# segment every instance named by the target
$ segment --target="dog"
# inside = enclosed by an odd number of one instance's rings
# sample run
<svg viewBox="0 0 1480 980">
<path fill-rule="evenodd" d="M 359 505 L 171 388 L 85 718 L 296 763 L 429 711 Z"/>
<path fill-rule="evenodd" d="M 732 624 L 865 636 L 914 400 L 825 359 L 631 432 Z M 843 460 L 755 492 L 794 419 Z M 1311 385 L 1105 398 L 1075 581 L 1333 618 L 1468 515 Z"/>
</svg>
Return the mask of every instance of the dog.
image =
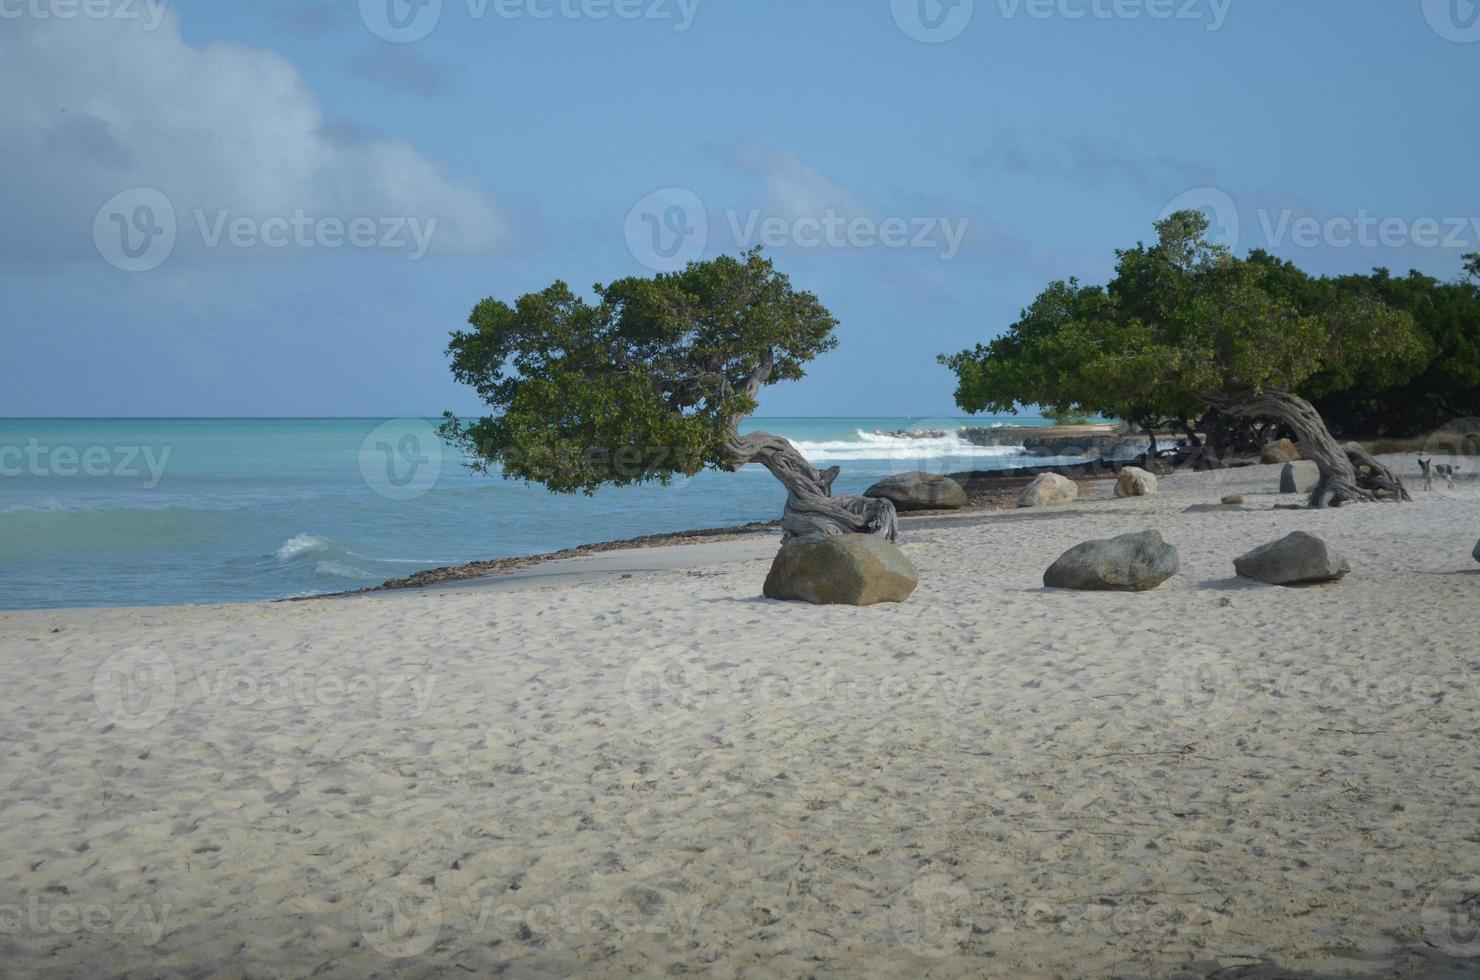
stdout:
<svg viewBox="0 0 1480 980">
<path fill-rule="evenodd" d="M 1425 460 L 1420 457 L 1418 461 L 1424 477 L 1424 491 L 1431 491 L 1433 487 L 1433 481 L 1436 476 L 1445 480 L 1449 489 L 1454 489 L 1455 483 L 1454 478 L 1455 468 L 1452 464 L 1436 463 L 1432 460 Z"/>
</svg>

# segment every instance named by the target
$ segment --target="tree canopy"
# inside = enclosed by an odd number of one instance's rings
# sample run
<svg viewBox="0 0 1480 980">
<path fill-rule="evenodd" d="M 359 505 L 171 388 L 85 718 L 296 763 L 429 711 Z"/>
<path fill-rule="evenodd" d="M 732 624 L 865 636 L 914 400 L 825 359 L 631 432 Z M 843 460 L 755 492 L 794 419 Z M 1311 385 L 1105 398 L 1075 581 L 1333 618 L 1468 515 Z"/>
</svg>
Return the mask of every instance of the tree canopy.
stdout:
<svg viewBox="0 0 1480 980">
<path fill-rule="evenodd" d="M 942 359 L 958 376 L 957 402 L 965 411 L 1013 412 L 1019 404 L 1039 403 L 1054 412 L 1081 411 L 1121 417 L 1134 421 L 1197 418 L 1206 408 L 1265 391 L 1321 394 L 1358 385 L 1385 387 L 1404 380 L 1423 367 L 1429 350 L 1410 313 L 1385 303 L 1379 292 L 1354 282 L 1313 278 L 1286 262 L 1258 250 L 1243 260 L 1205 239 L 1209 220 L 1197 211 L 1178 212 L 1157 224 L 1157 242 L 1117 251 L 1117 274 L 1107 287 L 1084 285 L 1073 279 L 1050 284 L 1000 338 Z"/>
<path fill-rule="evenodd" d="M 1315 278 L 1266 252 L 1256 251 L 1243 260 L 1205 238 L 1210 222 L 1202 213 L 1182 210 L 1157 223 L 1157 242 L 1117 251 L 1116 275 L 1107 286 L 1084 286 L 1073 280 L 1051 283 L 1006 332 L 988 344 L 941 359 L 958 375 L 957 402 L 966 411 L 1015 411 L 1018 404 L 1038 403 L 1057 413 L 1076 410 L 1119 416 L 1146 426 L 1156 419 L 1196 417 L 1209 407 L 1234 416 L 1277 418 L 1294 430 L 1323 477 L 1311 499 L 1312 506 L 1340 505 L 1351 501 L 1408 497 L 1400 479 L 1355 445 L 1339 446 L 1308 398 L 1337 391 L 1387 389 L 1410 378 L 1427 363 L 1431 347 L 1409 312 L 1386 303 L 1378 290 L 1358 281 Z"/>
<path fill-rule="evenodd" d="M 731 442 L 737 421 L 754 411 L 759 387 L 802 378 L 806 362 L 836 346 L 836 321 L 813 293 L 796 290 L 758 249 L 737 258 L 724 256 L 651 278 L 633 277 L 594 287 L 594 302 L 578 297 L 561 281 L 509 304 L 489 297 L 476 305 L 468 321 L 471 329 L 454 332 L 448 350 L 455 379 L 473 387 L 495 413 L 469 422 L 447 415 L 442 434 L 468 449 L 482 468 L 497 464 L 505 476 L 540 483 L 557 492 L 593 491 L 603 485 L 625 485 L 735 465 Z"/>
</svg>

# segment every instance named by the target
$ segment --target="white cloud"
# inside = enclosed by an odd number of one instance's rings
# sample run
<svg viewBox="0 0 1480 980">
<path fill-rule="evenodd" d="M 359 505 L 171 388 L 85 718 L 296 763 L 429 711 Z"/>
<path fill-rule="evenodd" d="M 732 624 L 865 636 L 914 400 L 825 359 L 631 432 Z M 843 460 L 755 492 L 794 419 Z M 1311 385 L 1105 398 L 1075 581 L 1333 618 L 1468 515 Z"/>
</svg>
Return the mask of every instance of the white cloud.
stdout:
<svg viewBox="0 0 1480 980">
<path fill-rule="evenodd" d="M 332 125 L 290 61 L 269 51 L 236 44 L 191 45 L 181 37 L 177 14 L 171 10 L 155 30 L 143 30 L 143 22 L 118 19 L 23 18 L 5 21 L 0 40 L 0 200 L 0 256 L 20 262 L 93 255 L 92 221 L 102 203 L 134 186 L 159 189 L 172 201 L 180 223 L 179 254 L 201 246 L 194 210 L 213 218 L 223 210 L 260 221 L 301 212 L 312 218 L 398 218 L 437 222 L 431 253 L 486 251 L 509 240 L 509 224 L 488 195 L 472 184 L 458 181 L 407 143 Z"/>
<path fill-rule="evenodd" d="M 733 161 L 741 170 L 762 179 L 766 196 L 765 207 L 768 212 L 791 219 L 823 216 L 829 213 L 835 213 L 849 218 L 871 216 L 874 210 L 867 202 L 820 173 L 798 155 L 790 151 L 754 142 L 735 147 L 732 152 Z"/>
</svg>

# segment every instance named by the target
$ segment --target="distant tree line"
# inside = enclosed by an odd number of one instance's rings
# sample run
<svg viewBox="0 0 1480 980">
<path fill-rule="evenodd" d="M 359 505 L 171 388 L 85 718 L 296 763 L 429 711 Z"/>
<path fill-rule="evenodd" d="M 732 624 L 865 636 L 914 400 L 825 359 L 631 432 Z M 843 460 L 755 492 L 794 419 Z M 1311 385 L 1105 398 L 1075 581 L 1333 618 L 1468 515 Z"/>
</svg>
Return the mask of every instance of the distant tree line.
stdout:
<svg viewBox="0 0 1480 980">
<path fill-rule="evenodd" d="M 1316 277 L 1260 249 L 1241 259 L 1206 238 L 1208 218 L 1185 210 L 1156 223 L 1157 241 L 1117 251 L 1116 275 L 1106 286 L 1084 285 L 1073 279 L 1051 283 L 1006 331 L 988 343 L 940 358 L 958 376 L 957 404 L 967 412 L 1016 412 L 1021 405 L 1037 404 L 1049 418 L 1080 413 L 1122 418 L 1150 434 L 1170 426 L 1196 447 L 1206 437 L 1212 457 L 1258 448 L 1260 441 L 1282 432 L 1294 435 L 1323 474 L 1310 503 L 1321 507 L 1362 500 L 1407 498 L 1400 480 L 1355 443 L 1340 444 L 1335 436 L 1420 434 L 1480 412 L 1480 257 L 1466 256 L 1466 278 L 1447 284 L 1414 272 L 1399 280 L 1380 270 L 1369 276 Z"/>
</svg>

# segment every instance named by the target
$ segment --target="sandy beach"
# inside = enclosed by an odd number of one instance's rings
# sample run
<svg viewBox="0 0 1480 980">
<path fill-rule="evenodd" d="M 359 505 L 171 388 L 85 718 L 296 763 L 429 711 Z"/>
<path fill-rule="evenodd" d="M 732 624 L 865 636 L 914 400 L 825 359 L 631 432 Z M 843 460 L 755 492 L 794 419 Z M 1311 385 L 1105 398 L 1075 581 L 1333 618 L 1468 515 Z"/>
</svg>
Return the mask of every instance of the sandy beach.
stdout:
<svg viewBox="0 0 1480 980">
<path fill-rule="evenodd" d="M 0 614 L 4 755 L 0 770 L 0 975 L 300 976 L 1165 977 L 1474 975 L 1480 915 L 1463 903 L 1480 889 L 1480 577 L 1476 483 L 1424 493 L 1412 457 L 1387 457 L 1411 482 L 1414 504 L 1276 511 L 1278 466 L 1165 477 L 1158 496 L 1114 501 L 1108 480 L 1068 507 L 912 519 L 899 541 L 922 578 L 910 602 L 862 609 L 781 603 L 759 597 L 776 539 L 770 533 L 637 558 L 621 552 L 479 584 L 300 603 Z M 1180 549 L 1182 573 L 1153 593 L 1093 594 L 1043 590 L 1043 569 L 1079 541 L 1153 528 Z M 1282 590 L 1235 579 L 1231 559 L 1299 528 L 1321 536 L 1349 558 L 1354 572 L 1335 586 Z M 1201 507 L 1237 492 L 1247 510 Z"/>
</svg>

